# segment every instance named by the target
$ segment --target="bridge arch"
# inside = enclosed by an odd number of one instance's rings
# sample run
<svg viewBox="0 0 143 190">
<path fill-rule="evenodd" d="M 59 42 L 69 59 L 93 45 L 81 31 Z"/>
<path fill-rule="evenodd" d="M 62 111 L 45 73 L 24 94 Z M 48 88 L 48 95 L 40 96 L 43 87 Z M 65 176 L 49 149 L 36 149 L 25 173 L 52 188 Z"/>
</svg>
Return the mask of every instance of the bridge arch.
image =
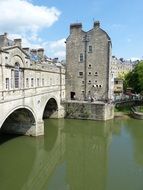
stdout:
<svg viewBox="0 0 143 190">
<path fill-rule="evenodd" d="M 58 118 L 58 105 L 57 101 L 55 97 L 50 97 L 52 98 L 49 98 L 44 107 L 43 114 L 43 119 L 50 118 Z"/>
<path fill-rule="evenodd" d="M 28 135 L 32 135 L 36 128 L 36 118 L 34 113 L 30 108 L 23 106 L 25 107 L 22 106 L 18 107 L 17 107 L 9 112 L 3 121 L 2 126 L 1 124 L 0 132 L 4 133 L 17 134 Z"/>
</svg>

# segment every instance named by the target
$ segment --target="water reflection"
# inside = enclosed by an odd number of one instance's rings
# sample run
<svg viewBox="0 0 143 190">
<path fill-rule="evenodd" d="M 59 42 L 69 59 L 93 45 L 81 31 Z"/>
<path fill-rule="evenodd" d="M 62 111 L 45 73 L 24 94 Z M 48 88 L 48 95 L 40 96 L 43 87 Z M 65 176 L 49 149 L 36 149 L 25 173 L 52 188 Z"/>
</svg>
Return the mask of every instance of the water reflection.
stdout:
<svg viewBox="0 0 143 190">
<path fill-rule="evenodd" d="M 35 153 L 35 149 L 33 149 L 32 144 L 33 142 L 30 143 L 26 141 L 27 140 L 22 137 L 10 136 L 3 136 L 4 140 L 3 142 L 5 142 L 0 145 L 0 189 L 5 190 L 15 189 L 16 190 L 20 190 L 21 188 L 25 183 L 25 181 L 27 181 L 30 173 L 32 169 L 34 159 L 36 154 Z M 6 142 L 5 140 L 8 140 L 6 144 Z M 2 135 L 1 138 L 2 140 Z"/>
<path fill-rule="evenodd" d="M 126 122 L 126 126 L 128 126 L 128 128 L 127 128 L 130 133 L 132 137 L 133 146 L 134 156 L 136 163 L 142 166 L 143 166 L 143 122 L 142 120 L 138 120 L 132 119 L 131 120 L 127 120 Z"/>
<path fill-rule="evenodd" d="M 45 136 L 36 138 L 24 137 L 23 136 L 14 138 L 6 142 L 4 137 L 1 141 L 0 148 L 0 189 L 5 190 L 72 190 L 118 190 L 122 189 L 139 190 L 143 188 L 142 178 L 143 176 L 143 171 L 141 171 L 143 164 L 143 134 L 142 121 L 136 122 L 136 120 L 128 119 L 124 120 L 118 119 L 106 122 L 85 121 L 75 120 L 66 120 L 62 119 L 58 120 L 50 119 L 45 121 Z M 137 189 L 133 179 L 138 184 Z M 141 165 L 141 167 L 137 167 L 136 164 Z M 132 151 L 134 156 L 132 158 Z"/>
<path fill-rule="evenodd" d="M 67 181 L 70 188 L 68 189 L 73 190 L 94 190 L 92 189 L 104 190 L 106 186 L 107 171 L 108 165 L 108 149 L 111 139 L 111 127 L 105 123 L 103 122 L 99 122 L 98 125 L 95 122 L 89 121 L 84 126 L 81 121 L 72 122 L 74 121 L 68 121 L 65 129 L 66 137 L 66 158 L 65 156 L 67 163 Z"/>
</svg>

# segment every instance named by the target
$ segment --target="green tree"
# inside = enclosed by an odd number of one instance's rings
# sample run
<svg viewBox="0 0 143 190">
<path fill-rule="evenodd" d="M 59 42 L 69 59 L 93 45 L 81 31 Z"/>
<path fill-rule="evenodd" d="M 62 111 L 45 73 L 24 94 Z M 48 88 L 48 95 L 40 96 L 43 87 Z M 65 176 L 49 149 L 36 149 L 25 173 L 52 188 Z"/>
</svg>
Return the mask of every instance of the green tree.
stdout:
<svg viewBox="0 0 143 190">
<path fill-rule="evenodd" d="M 140 61 L 131 72 L 130 72 L 125 76 L 124 85 L 124 89 L 126 89 L 130 87 L 136 92 L 139 93 L 143 92 L 143 61 Z"/>
</svg>

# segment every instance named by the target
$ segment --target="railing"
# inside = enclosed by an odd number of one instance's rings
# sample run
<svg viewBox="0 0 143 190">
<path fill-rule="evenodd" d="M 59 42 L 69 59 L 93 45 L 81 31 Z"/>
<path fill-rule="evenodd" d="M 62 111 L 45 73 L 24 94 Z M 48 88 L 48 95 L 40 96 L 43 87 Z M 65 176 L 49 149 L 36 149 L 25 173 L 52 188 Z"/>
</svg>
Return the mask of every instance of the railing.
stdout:
<svg viewBox="0 0 143 190">
<path fill-rule="evenodd" d="M 28 97 L 40 94 L 47 93 L 53 93 L 59 91 L 60 91 L 60 85 L 53 85 L 51 86 L 46 86 L 38 87 L 30 88 L 16 89 L 8 90 L 0 91 L 0 102 L 9 101 L 9 100 L 13 100 L 21 98 Z"/>
</svg>

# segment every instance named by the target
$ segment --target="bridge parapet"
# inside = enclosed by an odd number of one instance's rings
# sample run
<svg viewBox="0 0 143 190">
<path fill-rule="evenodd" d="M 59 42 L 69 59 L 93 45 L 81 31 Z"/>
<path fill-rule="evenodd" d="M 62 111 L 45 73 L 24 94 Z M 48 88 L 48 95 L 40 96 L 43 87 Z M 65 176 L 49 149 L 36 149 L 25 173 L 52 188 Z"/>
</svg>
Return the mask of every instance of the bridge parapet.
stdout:
<svg viewBox="0 0 143 190">
<path fill-rule="evenodd" d="M 47 93 L 51 93 L 51 92 L 55 93 L 60 91 L 60 85 L 55 85 L 53 86 L 47 86 L 41 87 L 43 86 L 39 87 L 29 88 L 18 89 L 10 90 L 6 90 L 0 91 L 0 102 L 8 101 L 11 100 L 11 101 L 19 98 L 23 98 L 31 96 L 34 96 L 40 94 Z M 64 87 L 63 85 L 63 89 L 64 91 Z"/>
</svg>

